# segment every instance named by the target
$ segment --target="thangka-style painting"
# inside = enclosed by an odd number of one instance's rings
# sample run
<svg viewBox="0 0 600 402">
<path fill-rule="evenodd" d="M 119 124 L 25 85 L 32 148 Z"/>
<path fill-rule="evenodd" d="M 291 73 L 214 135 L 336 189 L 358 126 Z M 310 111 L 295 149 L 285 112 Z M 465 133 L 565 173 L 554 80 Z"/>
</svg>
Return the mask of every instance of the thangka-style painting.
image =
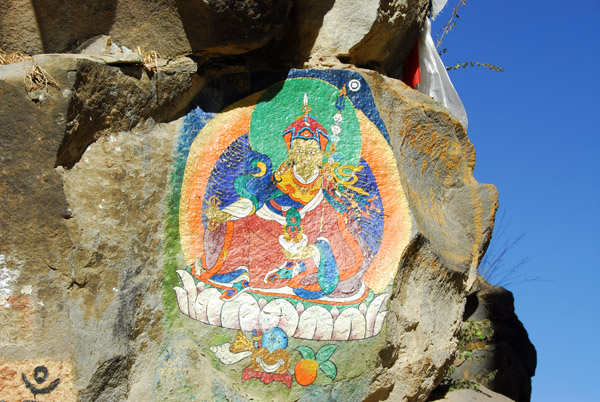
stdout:
<svg viewBox="0 0 600 402">
<path fill-rule="evenodd" d="M 181 314 L 206 325 L 230 330 L 227 341 L 209 345 L 214 357 L 223 364 L 240 364 L 244 366 L 241 381 L 281 382 L 287 386 L 312 384 L 319 371 L 332 381 L 337 377 L 339 368 L 336 364 L 342 342 L 362 342 L 381 333 L 385 323 L 388 298 L 401 256 L 411 234 L 411 222 L 395 159 L 389 144 L 389 138 L 366 82 L 356 71 L 292 71 L 286 80 L 234 104 L 220 113 L 212 115 L 196 110 L 190 113 L 182 129 L 182 136 L 188 136 L 189 148 L 180 147 L 183 162 L 176 173 L 174 196 L 178 197 L 178 241 L 184 261 L 176 270 L 181 282 L 174 289 Z"/>
</svg>

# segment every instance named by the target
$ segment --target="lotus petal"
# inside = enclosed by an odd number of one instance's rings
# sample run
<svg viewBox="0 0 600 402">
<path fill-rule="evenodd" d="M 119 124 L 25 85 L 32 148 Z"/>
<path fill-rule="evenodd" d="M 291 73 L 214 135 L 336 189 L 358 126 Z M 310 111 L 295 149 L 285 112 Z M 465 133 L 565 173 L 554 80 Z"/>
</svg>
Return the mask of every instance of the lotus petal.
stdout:
<svg viewBox="0 0 600 402">
<path fill-rule="evenodd" d="M 364 315 L 356 308 L 347 308 L 339 315 L 335 321 L 332 338 L 334 340 L 347 340 L 352 339 L 352 340 L 365 338 L 366 328 L 366 323 Z"/>
<path fill-rule="evenodd" d="M 333 332 L 333 320 L 329 311 L 320 306 L 311 306 L 304 311 L 300 317 L 298 328 L 294 336 L 297 338 L 321 340 L 330 340 Z"/>
<path fill-rule="evenodd" d="M 217 326 L 222 326 L 221 321 L 221 312 L 224 304 L 224 300 L 220 299 L 220 292 L 218 297 L 214 297 L 209 300 L 207 306 L 206 310 L 209 324 Z"/>
<path fill-rule="evenodd" d="M 176 294 L 178 305 L 181 312 L 187 316 L 189 316 L 189 305 L 188 294 L 185 289 L 184 289 L 180 287 L 175 287 L 173 288 Z"/>
<path fill-rule="evenodd" d="M 339 310 L 336 305 L 330 311 L 330 313 L 332 317 L 334 320 L 338 317 L 340 313 L 339 314 Z"/>
<path fill-rule="evenodd" d="M 192 294 L 196 291 L 196 287 L 194 279 L 190 273 L 188 271 L 184 270 L 176 270 L 176 272 L 179 276 L 183 284 L 184 289 L 189 293 L 193 293 Z"/>
<path fill-rule="evenodd" d="M 241 308 L 245 305 L 254 305 L 257 311 L 258 309 L 259 311 L 258 304 L 254 298 L 250 295 L 246 293 L 243 293 L 234 299 L 229 301 L 225 301 L 222 308 L 220 321 L 222 326 L 226 328 L 241 329 L 240 321 L 241 317 Z"/>
<path fill-rule="evenodd" d="M 288 336 L 292 336 L 295 333 L 298 326 L 299 318 L 298 312 L 290 302 L 284 299 L 275 299 L 265 305 L 259 315 L 259 320 L 260 328 L 264 331 L 276 327 L 280 327 Z"/>
<path fill-rule="evenodd" d="M 243 331 L 249 331 L 256 330 L 260 329 L 259 322 L 260 307 L 259 307 L 257 301 L 249 295 L 247 295 L 253 299 L 253 302 L 249 302 L 245 303 L 240 306 L 239 315 L 240 329 Z"/>
<path fill-rule="evenodd" d="M 208 310 L 207 310 L 209 302 L 214 299 L 219 299 L 221 294 L 217 289 L 213 288 L 207 288 L 200 293 L 197 298 L 194 305 L 195 310 L 196 314 L 196 319 L 200 321 L 205 323 L 209 323 L 208 314 Z"/>
<path fill-rule="evenodd" d="M 382 308 L 387 300 L 389 296 L 388 294 L 382 294 L 375 297 L 370 304 L 365 315 L 366 319 L 366 336 L 369 337 L 376 335 L 374 330 L 376 321 L 378 314 Z M 385 310 L 385 307 L 382 309 Z"/>
<path fill-rule="evenodd" d="M 197 297 L 197 290 L 194 278 L 192 276 L 188 271 L 184 270 L 178 270 L 176 271 L 180 278 L 183 284 L 184 289 L 187 291 L 188 299 L 188 306 L 193 306 Z M 191 318 L 196 319 L 196 314 L 194 308 L 188 308 L 189 314 L 188 314 Z"/>
<path fill-rule="evenodd" d="M 382 328 L 385 321 L 385 318 L 388 312 L 387 311 L 383 311 L 378 314 L 375 321 L 373 336 L 374 336 L 378 335 Z"/>
</svg>

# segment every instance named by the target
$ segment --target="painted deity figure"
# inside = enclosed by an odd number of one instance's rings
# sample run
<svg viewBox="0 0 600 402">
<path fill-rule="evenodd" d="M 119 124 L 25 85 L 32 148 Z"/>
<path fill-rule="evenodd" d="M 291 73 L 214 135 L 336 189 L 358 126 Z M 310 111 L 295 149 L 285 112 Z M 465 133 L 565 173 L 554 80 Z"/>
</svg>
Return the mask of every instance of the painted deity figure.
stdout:
<svg viewBox="0 0 600 402">
<path fill-rule="evenodd" d="M 274 172 L 270 157 L 253 150 L 248 150 L 244 161 L 246 173 L 235 178 L 233 183 L 238 199 L 222 208 L 217 197 L 212 197 L 203 212 L 207 229 L 204 235 L 204 255 L 194 266 L 195 276 L 223 290 L 222 298 L 230 299 L 247 290 L 269 295 L 309 300 L 348 299 L 367 292 L 361 278 L 373 259 L 374 252 L 361 235 L 362 227 L 354 210 L 367 216 L 369 205 L 378 197 L 357 186 L 357 174 L 364 166 L 340 166 L 331 155 L 336 152 L 335 141 L 340 131 L 330 134 L 310 113 L 311 109 L 305 93 L 302 114 L 280 134 L 288 153 L 287 157 Z M 343 106 L 343 94 L 341 90 L 337 106 Z"/>
</svg>

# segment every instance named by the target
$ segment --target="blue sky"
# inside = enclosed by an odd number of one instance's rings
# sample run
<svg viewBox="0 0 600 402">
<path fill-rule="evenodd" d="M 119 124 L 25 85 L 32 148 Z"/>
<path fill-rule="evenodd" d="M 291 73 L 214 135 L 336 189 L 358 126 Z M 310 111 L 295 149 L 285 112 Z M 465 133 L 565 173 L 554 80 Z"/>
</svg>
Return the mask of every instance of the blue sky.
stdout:
<svg viewBox="0 0 600 402">
<path fill-rule="evenodd" d="M 560 1 L 469 1 L 461 10 L 457 26 L 443 41 L 449 51 L 442 57 L 447 66 L 460 61 L 480 61 L 499 65 L 506 70 L 501 73 L 474 67 L 450 72 L 450 76 L 466 108 L 469 119 L 468 134 L 477 151 L 476 178 L 479 182 L 496 184 L 499 192 L 500 209 L 497 216 L 504 214 L 505 239 L 516 238 L 521 232 L 527 234 L 507 255 L 504 267 L 509 268 L 524 258 L 529 260 L 507 288 L 514 293 L 516 310 L 538 352 L 538 367 L 533 382 L 532 402 L 600 401 L 600 393 L 596 390 L 597 364 L 600 359 L 598 342 L 600 331 L 600 264 L 597 258 L 600 224 L 600 128 L 596 120 L 600 115 L 600 73 L 600 48 L 597 37 L 600 0 Z M 455 0 L 450 1 L 433 25 L 434 36 L 451 14 Z M 493 240 L 491 248 L 499 249 L 501 241 Z"/>
</svg>

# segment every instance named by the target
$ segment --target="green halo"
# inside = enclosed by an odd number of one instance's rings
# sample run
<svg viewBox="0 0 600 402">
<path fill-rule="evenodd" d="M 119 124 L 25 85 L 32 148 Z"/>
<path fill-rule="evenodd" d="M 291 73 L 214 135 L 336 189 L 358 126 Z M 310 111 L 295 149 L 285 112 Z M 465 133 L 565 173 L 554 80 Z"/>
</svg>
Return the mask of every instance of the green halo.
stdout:
<svg viewBox="0 0 600 402">
<path fill-rule="evenodd" d="M 296 78 L 286 80 L 271 87 L 260 97 L 251 117 L 249 133 L 250 144 L 253 149 L 270 157 L 276 170 L 289 154 L 281 133 L 298 117 L 303 115 L 301 109 L 303 105 L 304 93 L 308 95 L 308 104 L 311 108 L 310 115 L 323 125 L 331 137 L 332 133 L 330 127 L 334 122 L 333 117 L 337 112 L 335 105 L 340 89 L 320 79 L 308 78 Z M 346 98 L 345 107 L 341 112 L 343 120 L 340 124 L 342 130 L 337 147 L 337 151 L 342 157 L 340 164 L 358 165 L 361 152 L 361 139 L 360 128 L 353 104 Z M 327 151 L 332 144 L 331 140 L 327 146 Z"/>
</svg>

